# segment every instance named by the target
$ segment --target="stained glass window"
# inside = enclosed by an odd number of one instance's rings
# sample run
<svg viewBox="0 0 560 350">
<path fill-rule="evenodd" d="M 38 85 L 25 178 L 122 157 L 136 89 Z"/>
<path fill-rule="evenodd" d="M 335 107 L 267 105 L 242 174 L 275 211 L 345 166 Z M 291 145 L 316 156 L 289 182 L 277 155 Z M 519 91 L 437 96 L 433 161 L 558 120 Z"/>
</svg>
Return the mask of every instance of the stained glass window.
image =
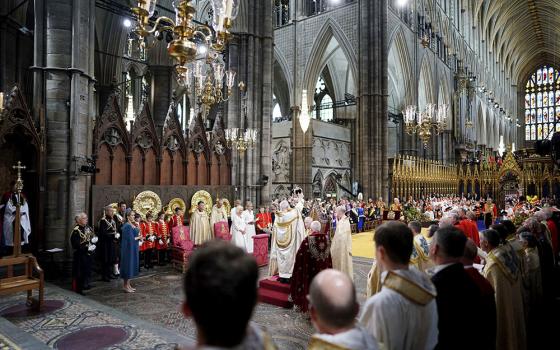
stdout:
<svg viewBox="0 0 560 350">
<path fill-rule="evenodd" d="M 560 74 L 555 68 L 547 66 L 543 66 L 535 72 L 527 82 L 526 86 L 525 105 L 525 139 L 530 141 L 543 140 L 541 139 L 551 138 L 553 133 L 560 130 Z"/>
</svg>

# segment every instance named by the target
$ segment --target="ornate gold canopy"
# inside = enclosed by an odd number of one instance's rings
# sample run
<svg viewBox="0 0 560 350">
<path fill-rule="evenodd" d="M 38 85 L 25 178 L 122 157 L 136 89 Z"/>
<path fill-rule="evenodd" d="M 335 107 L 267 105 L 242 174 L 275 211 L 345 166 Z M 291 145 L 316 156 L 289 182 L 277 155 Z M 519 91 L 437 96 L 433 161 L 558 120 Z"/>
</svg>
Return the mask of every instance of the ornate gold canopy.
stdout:
<svg viewBox="0 0 560 350">
<path fill-rule="evenodd" d="M 228 199 L 224 198 L 220 198 L 220 201 L 221 199 L 223 205 L 226 209 L 227 216 L 230 217 L 231 209 L 231 205 Z"/>
<path fill-rule="evenodd" d="M 144 191 L 137 195 L 133 202 L 133 210 L 139 213 L 144 220 L 146 213 L 151 212 L 156 215 L 161 211 L 162 207 L 162 203 L 160 198 L 155 192 L 151 191 Z"/>
<path fill-rule="evenodd" d="M 164 208 L 167 210 L 165 210 L 168 215 L 173 215 L 174 212 L 177 207 L 181 208 L 185 213 L 186 211 L 186 204 L 183 199 L 179 198 L 175 198 L 171 199 L 167 206 Z"/>
<path fill-rule="evenodd" d="M 205 204 L 205 208 L 209 216 L 211 213 L 213 203 L 211 195 L 206 191 L 202 190 L 200 190 L 194 194 L 191 200 L 191 204 L 190 213 L 193 213 L 196 208 L 199 201 L 203 201 Z"/>
</svg>

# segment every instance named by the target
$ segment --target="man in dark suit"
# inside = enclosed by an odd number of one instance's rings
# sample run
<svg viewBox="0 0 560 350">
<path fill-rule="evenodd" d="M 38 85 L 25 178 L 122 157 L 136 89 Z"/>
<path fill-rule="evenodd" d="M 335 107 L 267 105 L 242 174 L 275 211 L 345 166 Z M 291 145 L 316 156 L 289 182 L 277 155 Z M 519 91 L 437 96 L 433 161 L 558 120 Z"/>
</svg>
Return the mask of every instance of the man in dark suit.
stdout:
<svg viewBox="0 0 560 350">
<path fill-rule="evenodd" d="M 439 332 L 437 349 L 453 349 L 457 350 L 488 349 L 487 344 L 481 344 L 478 328 L 479 323 L 477 319 L 482 312 L 483 306 L 480 289 L 465 270 L 461 261 L 464 251 L 467 238 L 457 227 L 448 226 L 435 232 L 430 249 L 430 256 L 436 265 L 433 271 L 432 281 L 436 287 L 437 291 L 436 301 L 438 309 L 438 328 Z"/>
</svg>

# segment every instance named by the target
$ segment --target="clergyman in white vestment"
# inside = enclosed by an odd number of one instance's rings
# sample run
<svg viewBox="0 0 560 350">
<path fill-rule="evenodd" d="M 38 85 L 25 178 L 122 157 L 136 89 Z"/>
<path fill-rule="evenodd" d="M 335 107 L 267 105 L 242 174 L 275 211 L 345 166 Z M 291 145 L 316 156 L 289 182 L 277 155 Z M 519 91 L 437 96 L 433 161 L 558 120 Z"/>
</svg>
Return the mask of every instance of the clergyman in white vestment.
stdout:
<svg viewBox="0 0 560 350">
<path fill-rule="evenodd" d="M 272 276 L 278 273 L 280 278 L 287 279 L 291 278 L 297 252 L 305 236 L 305 230 L 301 212 L 304 206 L 303 199 L 299 198 L 294 208 L 291 208 L 287 200 L 282 201 L 279 206 L 280 212 L 276 213 L 273 229 L 269 268 L 269 275 Z"/>
<path fill-rule="evenodd" d="M 12 193 L 4 208 L 3 229 L 4 242 L 6 246 L 13 246 L 14 230 L 14 224 L 16 216 L 16 201 L 20 200 L 17 193 Z M 29 207 L 26 198 L 21 195 L 22 202 L 20 208 L 20 219 L 22 239 L 20 244 L 27 244 L 29 236 L 31 233 L 31 227 L 29 213 Z M 1 210 L 4 206 L 3 204 L 0 208 Z"/>
</svg>

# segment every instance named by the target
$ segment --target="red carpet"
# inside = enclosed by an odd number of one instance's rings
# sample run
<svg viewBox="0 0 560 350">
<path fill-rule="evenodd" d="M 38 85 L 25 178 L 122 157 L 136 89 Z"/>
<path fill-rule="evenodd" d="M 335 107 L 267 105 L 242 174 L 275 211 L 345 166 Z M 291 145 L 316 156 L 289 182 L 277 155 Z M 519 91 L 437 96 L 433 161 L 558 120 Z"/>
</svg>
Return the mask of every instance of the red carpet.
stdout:
<svg viewBox="0 0 560 350">
<path fill-rule="evenodd" d="M 261 280 L 259 283 L 259 287 L 258 291 L 259 297 L 259 301 L 270 304 L 285 308 L 291 308 L 293 305 L 289 299 L 290 293 L 290 285 L 281 283 L 277 281 L 278 276 L 274 276 Z"/>
</svg>

